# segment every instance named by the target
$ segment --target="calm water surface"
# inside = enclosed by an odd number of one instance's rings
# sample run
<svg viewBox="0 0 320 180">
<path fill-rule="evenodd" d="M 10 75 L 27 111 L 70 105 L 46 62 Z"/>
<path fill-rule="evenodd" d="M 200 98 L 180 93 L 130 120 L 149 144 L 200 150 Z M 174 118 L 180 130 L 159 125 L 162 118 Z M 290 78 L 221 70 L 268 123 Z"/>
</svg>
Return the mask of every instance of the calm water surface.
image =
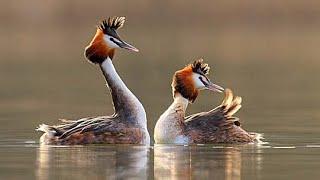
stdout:
<svg viewBox="0 0 320 180">
<path fill-rule="evenodd" d="M 0 149 L 1 158 L 0 171 L 0 178 L 4 179 L 110 179 L 300 179 L 307 176 L 311 179 L 317 179 L 320 174 L 318 170 L 320 163 L 320 144 L 286 144 L 236 145 L 218 145 L 178 146 L 158 145 L 149 147 L 141 146 L 117 145 L 119 146 L 81 146 L 69 147 L 41 146 L 31 141 L 22 142 L 18 140 L 13 140 L 9 142 L 1 142 Z"/>
<path fill-rule="evenodd" d="M 145 0 L 127 1 L 52 1 L 25 1 L 12 0 L 3 2 L 0 8 L 1 19 L 0 41 L 0 179 L 176 179 L 320 179 L 320 82 L 320 53 L 319 49 L 320 39 L 320 1 L 269 0 L 265 1 L 194 1 L 190 4 L 183 1 L 149 1 Z M 152 136 L 157 117 L 172 103 L 170 84 L 173 73 L 192 60 L 202 57 L 211 67 L 210 78 L 219 85 L 230 88 L 243 99 L 242 108 L 237 114 L 245 130 L 263 134 L 266 144 L 252 145 L 220 145 L 176 146 L 154 145 L 150 147 L 138 146 L 105 146 L 39 147 L 38 140 L 41 134 L 33 130 L 41 123 L 56 124 L 59 118 L 73 119 L 90 116 L 112 114 L 111 100 L 98 67 L 86 62 L 83 55 L 83 50 L 95 31 L 95 23 L 102 18 L 113 15 L 126 16 L 128 21 L 119 32 L 122 38 L 140 49 L 139 53 L 130 53 L 126 51 L 117 51 L 114 61 L 115 67 L 125 82 L 145 106 L 148 118 L 148 128 Z M 223 95 L 209 92 L 202 92 L 196 102 L 188 107 L 188 114 L 212 109 L 220 103 Z"/>
</svg>

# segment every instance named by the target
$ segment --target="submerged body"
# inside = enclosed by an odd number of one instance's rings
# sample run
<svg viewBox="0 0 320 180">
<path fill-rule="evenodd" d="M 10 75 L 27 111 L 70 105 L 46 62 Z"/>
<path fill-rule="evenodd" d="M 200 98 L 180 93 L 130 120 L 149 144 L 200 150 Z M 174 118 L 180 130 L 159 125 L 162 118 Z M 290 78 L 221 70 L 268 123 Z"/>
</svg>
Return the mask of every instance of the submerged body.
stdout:
<svg viewBox="0 0 320 180">
<path fill-rule="evenodd" d="M 107 44 L 111 43 L 104 39 L 109 38 L 127 48 L 137 51 L 137 49 L 121 40 L 118 35 L 114 35 L 116 29 L 122 26 L 125 18 L 109 18 L 108 22 L 105 21 L 102 29 L 98 29 L 94 38 L 86 49 L 86 57 L 93 63 L 99 64 L 111 93 L 115 112 L 110 116 L 103 116 L 84 118 L 77 120 L 62 120 L 62 124 L 53 126 L 41 125 L 37 130 L 45 132 L 40 139 L 40 144 L 65 145 L 88 144 L 99 144 L 103 143 L 108 144 L 150 144 L 150 137 L 147 128 L 147 123 L 146 114 L 143 106 L 137 98 L 126 86 L 117 73 L 113 65 L 112 60 L 114 53 L 114 49 L 118 44 Z M 107 31 L 108 32 L 112 30 L 111 37 L 110 34 L 105 35 L 103 34 L 105 30 L 103 28 L 112 28 Z M 117 41 L 113 39 L 118 38 Z"/>
<path fill-rule="evenodd" d="M 102 116 L 98 117 L 86 118 L 74 121 L 70 120 L 62 120 L 63 124 L 55 126 L 40 125 L 39 130 L 47 132 L 41 136 L 40 140 L 40 144 L 53 145 L 74 145 L 97 144 L 149 144 L 149 135 L 146 129 L 133 125 L 127 123 L 123 123 L 119 117 L 106 116 Z"/>
<path fill-rule="evenodd" d="M 169 143 L 178 144 L 199 144 L 222 143 L 247 143 L 254 142 L 255 138 L 254 135 L 248 133 L 240 127 L 239 119 L 235 117 L 232 117 L 233 112 L 238 105 L 237 98 L 233 99 L 232 91 L 226 89 L 226 96 L 224 102 L 219 106 L 208 112 L 203 112 L 185 117 L 186 109 L 189 101 L 180 95 L 176 97 L 171 105 L 160 117 L 156 125 L 154 137 L 156 143 L 165 144 Z"/>
<path fill-rule="evenodd" d="M 156 124 L 154 135 L 155 143 L 166 144 L 198 144 L 221 143 L 249 143 L 255 141 L 255 136 L 247 132 L 240 127 L 239 119 L 233 116 L 241 107 L 241 97 L 234 97 L 232 91 L 228 89 L 225 90 L 225 97 L 221 105 L 211 110 L 212 111 L 198 113 L 190 116 L 185 116 L 187 107 L 190 101 L 193 102 L 198 94 L 197 87 L 200 86 L 199 89 L 205 88 L 206 85 L 209 88 L 214 86 L 216 91 L 222 91 L 224 88 L 212 84 L 208 78 L 204 76 L 207 73 L 201 73 L 200 82 L 193 82 L 198 79 L 187 77 L 189 72 L 191 77 L 198 76 L 194 74 L 195 70 L 190 65 L 176 73 L 173 82 L 173 88 L 174 100 L 170 107 L 161 115 Z M 203 86 L 199 84 L 206 79 Z M 194 63 L 202 63 L 202 59 L 201 61 Z"/>
</svg>

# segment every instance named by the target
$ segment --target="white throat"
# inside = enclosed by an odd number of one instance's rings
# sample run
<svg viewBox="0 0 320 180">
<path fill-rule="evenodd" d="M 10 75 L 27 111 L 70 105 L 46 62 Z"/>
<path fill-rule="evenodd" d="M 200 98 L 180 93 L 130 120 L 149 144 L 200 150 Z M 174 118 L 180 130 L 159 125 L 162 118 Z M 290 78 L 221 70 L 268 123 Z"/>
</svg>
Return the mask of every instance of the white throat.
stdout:
<svg viewBox="0 0 320 180">
<path fill-rule="evenodd" d="M 166 119 L 166 121 L 171 121 L 172 123 L 182 121 L 184 121 L 185 114 L 187 107 L 189 103 L 189 100 L 183 97 L 181 94 L 177 93 L 176 92 L 174 99 L 173 103 L 172 103 L 166 111 L 161 115 L 160 119 Z"/>
<path fill-rule="evenodd" d="M 185 112 L 187 107 L 189 103 L 189 100 L 183 97 L 181 94 L 177 93 L 174 98 L 174 102 L 172 104 L 169 108 L 169 109 L 172 108 L 178 108 L 184 111 Z"/>
<path fill-rule="evenodd" d="M 133 122 L 137 122 L 141 125 L 147 126 L 146 125 L 146 114 L 144 108 L 136 96 L 130 91 L 117 73 L 113 65 L 112 60 L 108 57 L 100 66 L 102 71 L 103 71 L 107 84 L 110 89 L 115 109 L 115 113 L 119 114 L 120 115 L 124 118 L 129 121 L 130 120 Z"/>
<path fill-rule="evenodd" d="M 127 89 L 125 90 L 127 91 L 133 95 L 130 90 L 129 90 L 121 79 L 119 75 L 117 74 L 116 69 L 115 69 L 111 59 L 108 56 L 107 58 L 101 65 L 101 67 L 105 75 L 108 75 L 108 79 L 109 78 L 117 84 L 117 86 L 120 86 L 122 90 L 123 89 Z"/>
<path fill-rule="evenodd" d="M 184 98 L 181 94 L 177 93 L 174 98 L 173 102 L 167 110 L 161 115 L 156 124 L 154 132 L 154 138 L 156 143 L 186 143 L 188 142 L 188 138 L 184 136 L 183 136 L 185 112 L 189 102 L 188 99 Z"/>
</svg>

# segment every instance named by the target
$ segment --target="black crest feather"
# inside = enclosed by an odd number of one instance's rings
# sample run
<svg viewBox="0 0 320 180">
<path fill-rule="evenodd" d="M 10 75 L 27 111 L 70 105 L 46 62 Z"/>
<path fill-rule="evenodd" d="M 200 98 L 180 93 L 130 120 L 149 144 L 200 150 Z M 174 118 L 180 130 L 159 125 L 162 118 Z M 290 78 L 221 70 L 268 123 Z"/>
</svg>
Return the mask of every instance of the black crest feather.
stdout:
<svg viewBox="0 0 320 180">
<path fill-rule="evenodd" d="M 98 27 L 100 29 L 103 31 L 105 31 L 110 28 L 111 29 L 117 30 L 118 29 L 122 27 L 123 27 L 125 21 L 125 17 L 119 17 L 115 16 L 113 17 L 109 17 L 109 18 L 102 21 Z"/>
<path fill-rule="evenodd" d="M 197 59 L 199 60 L 195 60 L 191 65 L 191 69 L 192 67 L 193 72 L 205 75 L 208 75 L 209 73 L 210 68 L 208 64 L 203 62 L 203 59 Z"/>
</svg>

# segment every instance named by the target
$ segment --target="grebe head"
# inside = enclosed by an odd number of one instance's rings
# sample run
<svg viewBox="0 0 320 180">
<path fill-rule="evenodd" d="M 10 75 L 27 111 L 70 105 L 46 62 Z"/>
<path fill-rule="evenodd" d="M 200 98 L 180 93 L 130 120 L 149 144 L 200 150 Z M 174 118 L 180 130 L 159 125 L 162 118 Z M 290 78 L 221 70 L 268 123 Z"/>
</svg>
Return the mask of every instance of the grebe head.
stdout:
<svg viewBox="0 0 320 180">
<path fill-rule="evenodd" d="M 189 100 L 190 102 L 194 102 L 198 95 L 200 89 L 201 90 L 206 89 L 217 92 L 221 92 L 225 89 L 213 83 L 210 80 L 207 76 L 209 74 L 209 70 L 210 68 L 207 64 L 203 62 L 203 59 L 199 59 L 188 65 L 184 68 L 178 71 L 176 71 L 173 77 L 172 87 L 173 91 L 174 98 L 176 94 L 179 93 L 185 98 Z"/>
<path fill-rule="evenodd" d="M 109 17 L 108 20 L 104 20 L 97 26 L 97 30 L 95 35 L 93 39 L 90 43 L 86 48 L 85 51 L 85 55 L 90 62 L 95 63 L 101 63 L 108 57 L 113 58 L 115 49 L 120 48 L 126 49 L 132 51 L 138 52 L 139 50 L 138 49 L 122 40 L 118 34 L 117 35 L 117 30 L 121 28 L 124 24 L 125 20 L 125 17 Z"/>
</svg>

